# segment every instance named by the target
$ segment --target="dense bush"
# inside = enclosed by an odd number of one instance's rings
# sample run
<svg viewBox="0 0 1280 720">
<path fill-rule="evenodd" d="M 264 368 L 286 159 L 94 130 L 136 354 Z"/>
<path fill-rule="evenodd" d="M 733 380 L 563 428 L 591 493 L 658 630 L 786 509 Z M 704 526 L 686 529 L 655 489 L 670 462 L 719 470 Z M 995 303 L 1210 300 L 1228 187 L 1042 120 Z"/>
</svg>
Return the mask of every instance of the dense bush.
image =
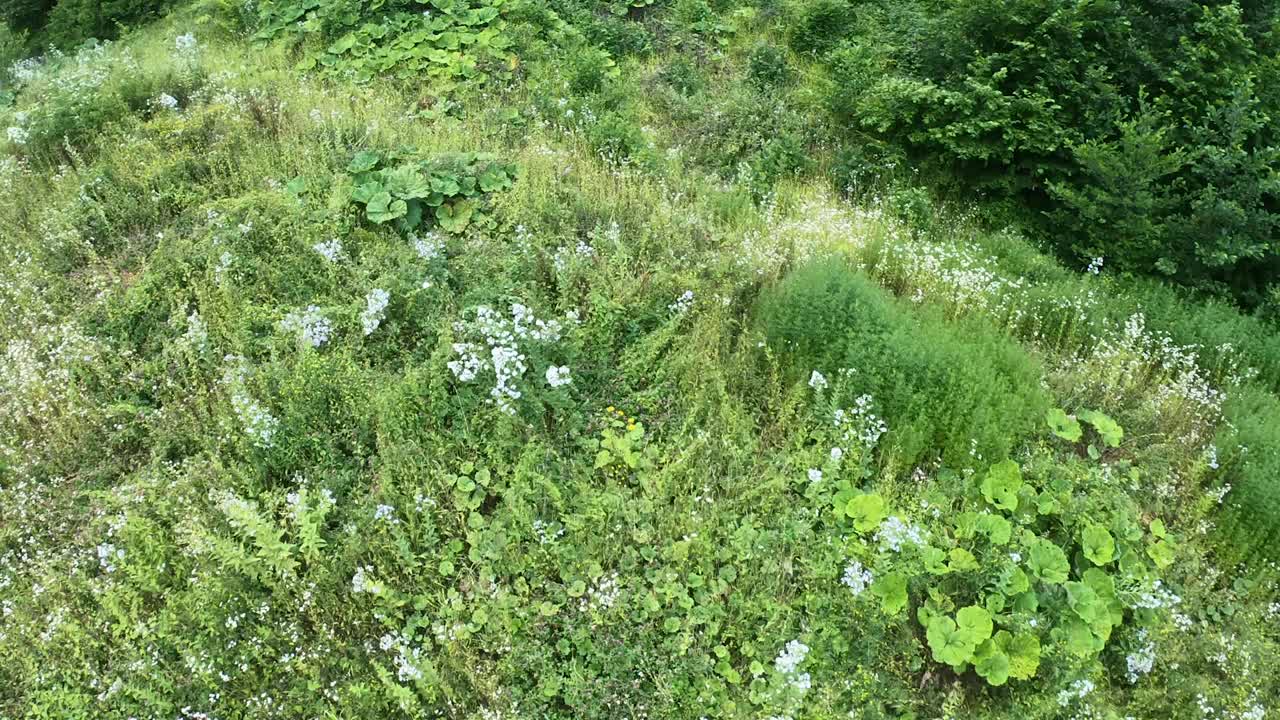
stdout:
<svg viewBox="0 0 1280 720">
<path fill-rule="evenodd" d="M 1221 459 L 1214 464 L 1221 464 L 1225 510 L 1221 525 L 1224 535 L 1223 554 L 1228 561 L 1248 560 L 1259 564 L 1280 562 L 1280 450 L 1275 443 L 1280 434 L 1280 403 L 1275 396 L 1252 388 L 1242 388 L 1228 403 L 1225 409 L 1230 426 L 1219 439 Z"/>
<path fill-rule="evenodd" d="M 766 341 L 785 356 L 797 376 L 807 377 L 813 369 L 833 378 L 845 376 L 835 392 L 870 396 L 890 427 L 889 445 L 907 469 L 928 458 L 931 448 L 947 448 L 945 460 L 956 465 L 972 455 L 1001 460 L 1040 422 L 1048 405 L 1036 364 L 1015 344 L 981 324 L 949 323 L 927 311 L 910 311 L 885 296 L 885 292 L 835 259 L 802 266 L 761 297 L 757 312 Z"/>
<path fill-rule="evenodd" d="M 1263 303 L 1280 264 L 1280 187 L 1275 179 L 1280 163 L 1280 138 L 1272 119 L 1280 110 L 1274 5 L 1225 3 L 984 1 L 955 4 L 925 2 L 864 4 L 850 16 L 858 20 L 839 41 L 812 41 L 812 17 L 826 17 L 831 1 L 808 3 L 794 26 L 792 44 L 800 51 L 825 52 L 832 81 L 830 104 L 852 133 L 871 132 L 911 150 L 914 160 L 990 194 L 1020 199 L 1030 220 L 1067 256 L 1083 264 L 1100 255 L 1116 270 L 1164 276 L 1195 287 L 1228 294 L 1251 306 Z"/>
<path fill-rule="evenodd" d="M 63 49 L 70 49 L 91 38 L 102 40 L 116 38 L 122 29 L 148 22 L 176 4 L 173 0 L 4 0 L 0 5 L 0 21 L 14 29 L 29 32 L 36 49 L 51 45 Z"/>
</svg>

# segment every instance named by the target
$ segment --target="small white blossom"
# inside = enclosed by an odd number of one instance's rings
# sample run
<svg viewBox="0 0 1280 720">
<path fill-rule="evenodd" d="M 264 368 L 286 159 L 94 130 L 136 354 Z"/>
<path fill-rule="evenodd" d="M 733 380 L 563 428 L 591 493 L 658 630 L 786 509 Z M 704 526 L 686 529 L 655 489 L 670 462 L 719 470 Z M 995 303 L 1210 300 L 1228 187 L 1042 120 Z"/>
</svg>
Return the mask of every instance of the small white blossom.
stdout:
<svg viewBox="0 0 1280 720">
<path fill-rule="evenodd" d="M 849 587 L 853 595 L 858 596 L 867 589 L 874 580 L 874 576 L 870 571 L 863 567 L 860 562 L 854 560 L 845 570 L 841 581 L 845 586 Z"/>
<path fill-rule="evenodd" d="M 332 322 L 322 314 L 318 307 L 312 305 L 301 311 L 295 311 L 288 314 L 280 322 L 280 328 L 286 332 L 295 333 L 304 344 L 317 348 L 323 345 L 330 338 L 332 331 Z"/>
<path fill-rule="evenodd" d="M 157 103 L 166 109 L 171 110 L 177 109 L 179 103 L 177 99 L 168 93 L 162 93 L 157 99 Z"/>
<path fill-rule="evenodd" d="M 365 337 L 372 334 L 380 325 L 385 315 L 385 310 L 391 298 L 389 292 L 383 289 L 375 289 L 370 291 L 366 297 L 366 308 L 362 313 L 360 317 Z"/>
<path fill-rule="evenodd" d="M 565 366 L 550 366 L 546 372 L 546 382 L 553 388 L 558 388 L 570 384 L 572 381 L 569 368 Z"/>
<path fill-rule="evenodd" d="M 1094 690 L 1095 686 L 1093 682 L 1087 679 L 1080 679 L 1073 682 L 1068 688 L 1061 691 L 1058 695 L 1058 704 L 1064 707 L 1068 705 L 1075 699 L 1082 699 L 1088 695 Z"/>
<path fill-rule="evenodd" d="M 340 240 L 335 237 L 327 241 L 318 242 L 312 246 L 314 250 L 322 256 L 326 260 L 330 262 L 338 262 L 343 256 L 343 246 Z"/>
<path fill-rule="evenodd" d="M 817 370 L 813 370 L 808 382 L 809 387 L 820 391 L 826 389 L 829 385 L 827 378 L 822 373 Z"/>
<path fill-rule="evenodd" d="M 669 310 L 678 314 L 682 314 L 688 311 L 694 302 L 694 294 L 691 290 L 687 290 L 679 296 L 676 301 L 668 305 Z"/>
</svg>

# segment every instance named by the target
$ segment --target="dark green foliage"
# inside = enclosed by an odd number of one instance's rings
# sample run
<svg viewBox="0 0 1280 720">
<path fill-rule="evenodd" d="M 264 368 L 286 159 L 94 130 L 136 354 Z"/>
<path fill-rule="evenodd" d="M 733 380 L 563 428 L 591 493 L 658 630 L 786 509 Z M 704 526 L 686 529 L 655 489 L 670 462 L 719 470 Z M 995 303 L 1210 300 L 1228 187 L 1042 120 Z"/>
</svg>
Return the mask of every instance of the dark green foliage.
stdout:
<svg viewBox="0 0 1280 720">
<path fill-rule="evenodd" d="M 381 154 L 366 151 L 356 154 L 347 167 L 352 179 L 351 200 L 364 207 L 366 219 L 376 224 L 392 222 L 404 233 L 437 226 L 450 233 L 460 233 L 475 221 L 483 219 L 483 200 L 488 194 L 510 188 L 516 176 L 516 167 L 489 156 L 465 153 L 421 159 L 402 153 Z"/>
<path fill-rule="evenodd" d="M 852 369 L 846 401 L 864 393 L 871 395 L 890 427 L 889 444 L 905 464 L 925 460 L 933 448 L 945 448 L 945 460 L 960 466 L 972 450 L 991 460 L 1006 457 L 1019 441 L 1036 430 L 1048 406 L 1037 364 L 1013 342 L 980 322 L 949 323 L 932 313 L 907 309 L 890 300 L 880 288 L 835 260 L 817 261 L 796 270 L 762 296 L 756 313 L 770 346 L 783 353 L 797 377 L 807 376 L 813 368 L 833 377 L 842 368 Z"/>
<path fill-rule="evenodd" d="M 435 0 L 425 10 L 422 4 L 411 0 L 371 3 L 354 0 L 301 1 L 297 0 L 269 0 L 260 5 L 261 28 L 257 36 L 262 39 L 288 37 L 304 44 L 304 54 L 297 67 L 302 70 L 316 70 L 334 76 L 350 77 L 362 83 L 382 74 L 404 79 L 426 76 L 432 80 L 432 94 L 440 96 L 462 82 L 483 82 L 490 74 L 504 72 L 511 62 L 509 38 L 502 32 L 501 9 L 503 0 Z M 324 43 L 318 47 L 312 38 Z"/>
<path fill-rule="evenodd" d="M 754 85 L 762 90 L 780 87 L 788 83 L 791 77 L 791 70 L 788 65 L 785 53 L 782 49 L 772 45 L 762 44 L 752 50 L 748 63 L 748 78 Z"/>
<path fill-rule="evenodd" d="M 75 47 L 87 39 L 112 39 L 118 36 L 121 29 L 142 24 L 158 17 L 175 3 L 171 0 L 3 0 L 0 4 L 0 21 L 17 30 L 30 32 L 35 48 L 41 48 L 50 45 L 64 49 Z"/>
<path fill-rule="evenodd" d="M 758 304 L 756 314 L 769 346 L 784 352 L 798 373 L 810 369 L 834 369 L 843 358 L 846 344 L 869 344 L 886 335 L 896 319 L 896 312 L 884 291 L 863 276 L 850 271 L 839 262 L 834 260 L 808 264 L 790 273 L 776 286 L 764 293 Z"/>
<path fill-rule="evenodd" d="M 909 150 L 934 175 L 956 177 L 992 196 L 1018 199 L 1030 219 L 1072 262 L 1102 255 L 1115 270 L 1167 276 L 1181 283 L 1230 295 L 1249 306 L 1263 303 L 1280 263 L 1280 149 L 1280 138 L 1271 119 L 1280 111 L 1280 64 L 1275 60 L 1274 7 L 1162 2 L 1058 2 L 1054 0 L 986 0 L 937 6 L 928 2 L 863 4 L 842 42 L 809 40 L 815 29 L 841 26 L 810 21 L 833 13 L 831 0 L 807 4 L 792 28 L 797 49 L 832 50 L 825 64 L 831 76 L 830 106 L 854 138 L 866 131 Z"/>
<path fill-rule="evenodd" d="M 853 7 L 845 0 L 816 0 L 804 4 L 798 9 L 790 30 L 790 44 L 797 52 L 804 53 L 821 54 L 833 48 L 849 29 L 853 21 Z"/>
</svg>

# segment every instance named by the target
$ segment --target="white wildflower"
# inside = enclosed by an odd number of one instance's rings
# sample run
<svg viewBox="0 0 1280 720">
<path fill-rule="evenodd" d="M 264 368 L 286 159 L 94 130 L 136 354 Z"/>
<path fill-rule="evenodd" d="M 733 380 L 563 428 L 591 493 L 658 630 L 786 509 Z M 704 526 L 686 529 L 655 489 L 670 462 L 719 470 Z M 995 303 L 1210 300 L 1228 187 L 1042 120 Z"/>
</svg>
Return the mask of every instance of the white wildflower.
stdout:
<svg viewBox="0 0 1280 720">
<path fill-rule="evenodd" d="M 927 540 L 927 532 L 919 526 L 913 524 L 909 525 L 897 516 L 890 516 L 881 523 L 875 537 L 882 549 L 887 549 L 896 553 L 901 551 L 903 547 L 909 545 L 920 546 L 925 544 Z"/>
<path fill-rule="evenodd" d="M 291 312 L 282 319 L 279 324 L 283 331 L 297 334 L 301 342 L 315 348 L 322 346 L 330 338 L 332 331 L 332 322 L 323 315 L 318 307 L 311 305 L 304 310 Z"/>
<path fill-rule="evenodd" d="M 822 373 L 817 370 L 813 370 L 808 382 L 809 387 L 819 391 L 824 390 L 829 386 L 828 380 Z"/>
<path fill-rule="evenodd" d="M 853 595 L 858 596 L 867 589 L 874 580 L 874 576 L 870 571 L 863 567 L 860 562 L 855 561 L 848 565 L 845 569 L 841 582 L 852 591 Z"/>
<path fill-rule="evenodd" d="M 572 381 L 569 368 L 565 366 L 550 366 L 546 372 L 546 382 L 553 388 L 558 388 L 570 384 Z"/>
<path fill-rule="evenodd" d="M 669 310 L 678 314 L 682 314 L 688 311 L 694 302 L 694 294 L 691 290 L 687 290 L 678 297 L 676 301 L 668 305 Z"/>
<path fill-rule="evenodd" d="M 336 238 L 314 244 L 312 248 L 326 260 L 331 263 L 339 261 L 343 256 L 343 246 L 340 240 Z"/>
<path fill-rule="evenodd" d="M 385 311 L 390 299 L 390 293 L 383 289 L 373 289 L 366 295 L 366 308 L 362 313 L 360 317 L 365 337 L 372 334 L 380 325 L 385 315 Z"/>
</svg>

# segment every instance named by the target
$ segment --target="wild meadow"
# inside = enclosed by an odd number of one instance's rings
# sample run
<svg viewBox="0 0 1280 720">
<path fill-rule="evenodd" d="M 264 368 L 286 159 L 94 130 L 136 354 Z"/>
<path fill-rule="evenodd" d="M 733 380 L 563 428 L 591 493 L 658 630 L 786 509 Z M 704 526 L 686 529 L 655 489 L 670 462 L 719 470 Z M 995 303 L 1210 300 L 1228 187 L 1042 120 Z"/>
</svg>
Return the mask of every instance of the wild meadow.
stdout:
<svg viewBox="0 0 1280 720">
<path fill-rule="evenodd" d="M 1280 714 L 1280 144 L 1280 13 L 1268 3 L 871 0 L 190 0 L 0 2 L 0 720 L 301 718 L 901 720 L 1260 720 Z"/>
</svg>

